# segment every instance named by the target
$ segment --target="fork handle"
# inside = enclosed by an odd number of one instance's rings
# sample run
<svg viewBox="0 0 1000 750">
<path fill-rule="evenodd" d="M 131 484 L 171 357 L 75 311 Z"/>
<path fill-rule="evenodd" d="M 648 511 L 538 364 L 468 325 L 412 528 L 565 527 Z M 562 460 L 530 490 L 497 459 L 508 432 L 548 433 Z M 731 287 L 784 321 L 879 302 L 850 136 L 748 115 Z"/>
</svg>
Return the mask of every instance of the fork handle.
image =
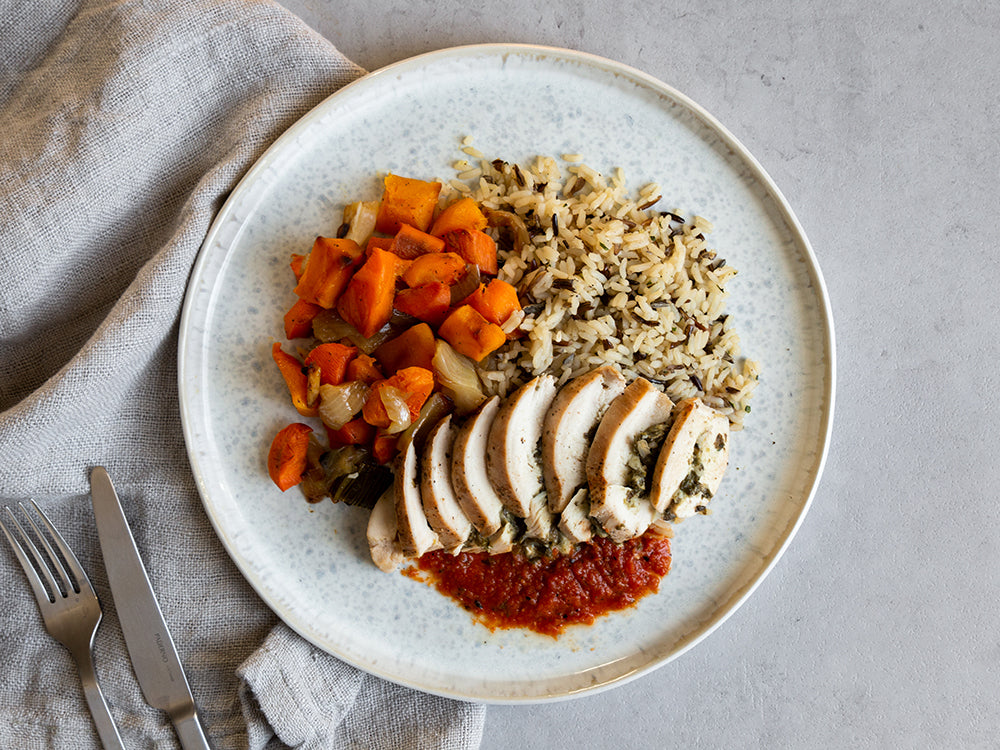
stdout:
<svg viewBox="0 0 1000 750">
<path fill-rule="evenodd" d="M 84 694 L 100 739 L 105 750 L 124 750 L 124 746 L 108 706 L 98 683 L 92 659 L 88 651 L 77 655 L 77 664 L 79 676 L 84 689 Z"/>
</svg>

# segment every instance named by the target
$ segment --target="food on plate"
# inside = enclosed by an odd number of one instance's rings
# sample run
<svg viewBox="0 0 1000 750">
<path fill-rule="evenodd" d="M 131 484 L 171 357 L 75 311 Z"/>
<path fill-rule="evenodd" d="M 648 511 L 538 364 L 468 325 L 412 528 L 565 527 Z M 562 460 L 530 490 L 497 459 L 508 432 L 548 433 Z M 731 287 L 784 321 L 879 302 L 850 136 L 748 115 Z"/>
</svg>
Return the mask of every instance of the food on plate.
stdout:
<svg viewBox="0 0 1000 750">
<path fill-rule="evenodd" d="M 589 448 L 602 418 L 610 405 L 626 389 L 625 379 L 615 367 L 604 365 L 571 381 L 559 391 L 547 412 L 542 439 L 541 455 L 548 506 L 553 513 L 561 513 L 587 481 L 586 464 Z"/>
<path fill-rule="evenodd" d="M 545 541 L 549 539 L 554 519 L 548 507 L 544 489 L 541 455 L 541 443 L 544 420 L 556 392 L 556 379 L 550 375 L 541 375 L 530 381 L 504 400 L 490 429 L 487 447 L 487 472 L 490 482 L 508 511 L 524 521 L 526 537 Z"/>
<path fill-rule="evenodd" d="M 590 498 L 590 514 L 614 541 L 623 541 L 641 534 L 658 519 L 647 485 L 647 478 L 651 461 L 655 461 L 672 412 L 673 404 L 669 397 L 646 380 L 641 378 L 634 381 L 612 402 L 600 423 L 587 455 L 586 469 Z"/>
<path fill-rule="evenodd" d="M 360 200 L 346 206 L 337 236 L 316 238 L 309 253 L 291 257 L 295 296 L 282 319 L 289 344 L 273 343 L 272 355 L 300 420 L 278 432 L 268 457 L 269 474 L 282 491 L 298 484 L 309 501 L 333 499 L 371 508 L 367 537 L 374 564 L 388 572 L 415 560 L 444 592 L 482 566 L 501 578 L 531 563 L 533 585 L 547 585 L 569 597 L 557 570 L 570 559 L 610 569 L 628 550 L 655 549 L 661 577 L 669 567 L 672 525 L 706 510 L 728 467 L 730 432 L 741 429 L 758 375 L 757 363 L 743 359 L 726 305 L 726 286 L 736 272 L 708 246 L 709 221 L 656 208 L 662 199 L 658 185 L 646 185 L 632 198 L 619 169 L 609 178 L 568 157 L 565 172 L 554 158 L 539 157 L 526 166 L 498 160 L 458 164 L 471 183 L 386 175 L 379 200 Z M 596 605 L 591 595 L 570 614 L 560 611 L 565 625 L 617 607 Z M 535 630 L 555 629 L 536 601 Z M 520 625 L 527 609 L 506 623 Z"/>
<path fill-rule="evenodd" d="M 470 415 L 457 430 L 452 449 L 451 475 L 453 488 L 460 505 L 478 532 L 488 537 L 500 530 L 507 523 L 503 503 L 489 478 L 487 463 L 488 446 L 490 430 L 500 407 L 500 397 L 494 396 L 483 403 L 475 414 Z"/>
</svg>

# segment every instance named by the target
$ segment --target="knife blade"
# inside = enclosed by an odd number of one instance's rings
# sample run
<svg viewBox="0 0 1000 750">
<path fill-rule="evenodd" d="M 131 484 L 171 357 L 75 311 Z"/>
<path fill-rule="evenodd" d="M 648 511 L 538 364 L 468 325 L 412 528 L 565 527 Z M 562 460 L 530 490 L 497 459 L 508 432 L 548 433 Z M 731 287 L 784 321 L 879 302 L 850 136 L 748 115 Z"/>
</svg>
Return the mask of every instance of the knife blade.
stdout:
<svg viewBox="0 0 1000 750">
<path fill-rule="evenodd" d="M 120 502 L 108 473 L 103 467 L 95 467 L 90 474 L 91 496 L 100 545 L 117 613 L 134 670 L 146 701 L 169 715 L 183 750 L 210 750 L 184 671 L 151 585 Z"/>
</svg>

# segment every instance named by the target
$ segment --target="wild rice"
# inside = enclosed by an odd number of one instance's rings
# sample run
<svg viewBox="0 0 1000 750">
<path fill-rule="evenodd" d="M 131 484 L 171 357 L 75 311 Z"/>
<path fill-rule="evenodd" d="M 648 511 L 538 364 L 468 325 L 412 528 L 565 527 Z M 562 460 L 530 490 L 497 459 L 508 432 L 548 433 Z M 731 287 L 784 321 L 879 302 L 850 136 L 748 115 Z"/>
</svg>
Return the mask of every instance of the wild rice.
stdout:
<svg viewBox="0 0 1000 750">
<path fill-rule="evenodd" d="M 498 234 L 500 278 L 518 287 L 524 305 L 523 334 L 483 361 L 481 377 L 487 392 L 504 395 L 537 374 L 550 371 L 562 382 L 608 362 L 618 364 L 628 381 L 642 376 L 660 385 L 674 401 L 695 395 L 729 416 L 733 430 L 740 430 L 760 371 L 758 363 L 742 358 L 731 315 L 725 314 L 726 286 L 738 272 L 706 244 L 713 224 L 699 215 L 686 220 L 680 210 L 650 210 L 663 199 L 659 184 L 644 185 L 634 198 L 628 195 L 623 170 L 615 169 L 610 180 L 582 162 L 581 154 L 563 154 L 564 169 L 552 157 L 541 156 L 521 165 L 483 158 L 477 167 L 464 159 L 454 164 L 459 178 L 446 183 L 440 200 L 450 202 L 459 192 L 492 209 L 510 211 L 523 219 L 532 241 L 526 248 L 515 248 L 507 235 Z M 476 157 L 479 153 L 468 136 L 462 142 L 464 154 Z"/>
</svg>

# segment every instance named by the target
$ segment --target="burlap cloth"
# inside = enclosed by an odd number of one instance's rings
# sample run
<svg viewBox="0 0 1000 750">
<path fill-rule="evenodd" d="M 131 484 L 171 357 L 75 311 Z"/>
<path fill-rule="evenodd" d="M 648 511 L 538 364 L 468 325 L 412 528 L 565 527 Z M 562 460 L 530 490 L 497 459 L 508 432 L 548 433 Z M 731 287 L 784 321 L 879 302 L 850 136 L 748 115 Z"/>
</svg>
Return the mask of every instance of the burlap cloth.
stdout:
<svg viewBox="0 0 1000 750">
<path fill-rule="evenodd" d="M 214 215 L 242 174 L 280 133 L 316 103 L 365 72 L 283 8 L 264 1 L 0 1 L 0 503 L 35 498 L 63 531 L 97 588 L 106 615 L 95 644 L 98 674 L 127 748 L 178 748 L 167 716 L 145 704 L 128 660 L 99 550 L 88 494 L 89 467 L 104 464 L 114 479 L 215 747 L 392 748 L 471 748 L 480 744 L 485 709 L 413 692 L 369 676 L 313 648 L 281 624 L 246 584 L 214 535 L 197 495 L 183 443 L 176 384 L 177 323 L 189 272 Z M 4 541 L 0 550 L 0 748 L 89 748 L 99 746 L 70 656 L 47 635 L 22 571 Z"/>
</svg>

